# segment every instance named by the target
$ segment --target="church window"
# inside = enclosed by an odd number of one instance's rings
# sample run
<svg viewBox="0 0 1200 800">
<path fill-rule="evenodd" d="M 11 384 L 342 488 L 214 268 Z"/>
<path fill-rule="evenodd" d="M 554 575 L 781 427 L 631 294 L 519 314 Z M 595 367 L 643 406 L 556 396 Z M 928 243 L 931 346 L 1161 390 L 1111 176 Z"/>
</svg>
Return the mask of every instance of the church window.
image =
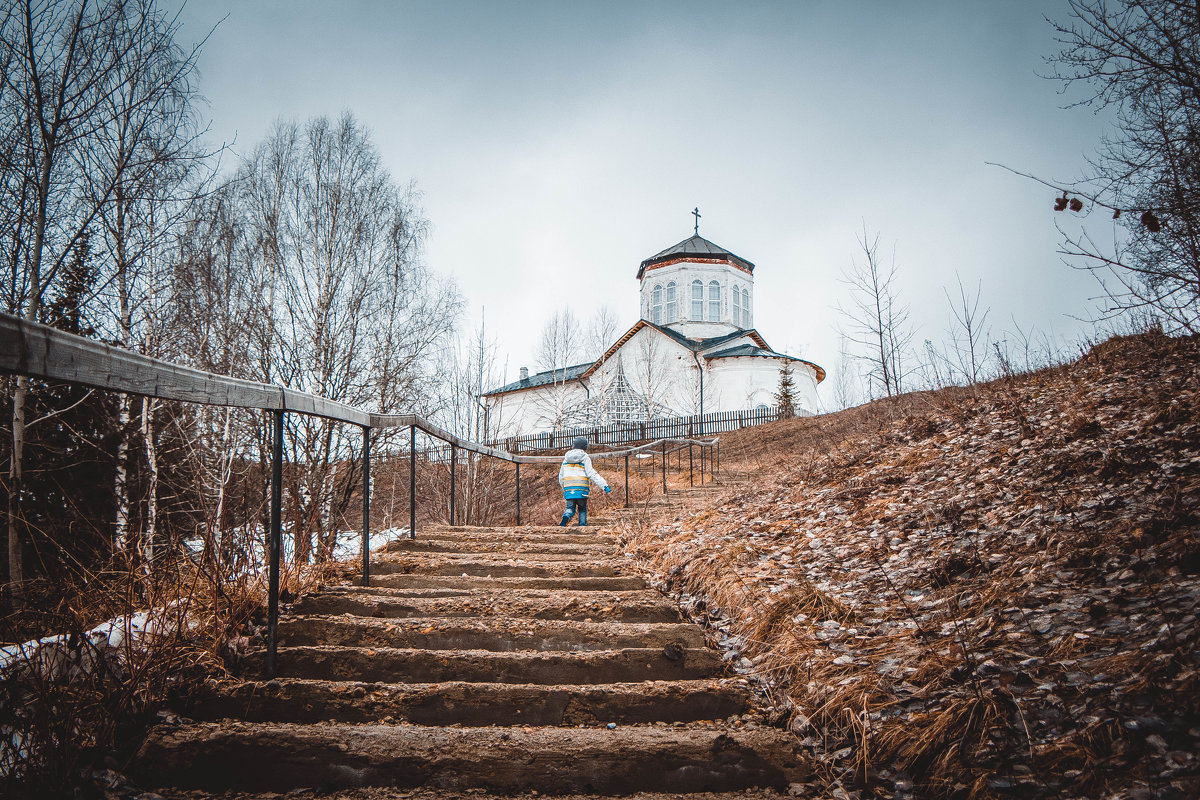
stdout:
<svg viewBox="0 0 1200 800">
<path fill-rule="evenodd" d="M 719 282 L 714 280 L 709 283 L 709 304 L 708 319 L 711 323 L 720 321 L 721 311 L 721 288 Z"/>
<path fill-rule="evenodd" d="M 692 283 L 691 310 L 690 319 L 694 321 L 703 321 L 704 289 L 704 285 L 702 281 L 695 279 Z"/>
<path fill-rule="evenodd" d="M 666 285 L 665 316 L 665 322 L 668 324 L 675 322 L 677 318 L 676 283 L 672 281 Z"/>
<path fill-rule="evenodd" d="M 748 289 L 743 292 L 743 327 L 749 329 L 753 327 L 751 314 L 750 293 Z"/>
<path fill-rule="evenodd" d="M 656 324 L 662 324 L 663 302 L 663 287 L 660 285 L 655 285 L 652 292 L 652 321 Z"/>
<path fill-rule="evenodd" d="M 737 328 L 742 328 L 742 292 L 740 287 L 735 285 L 732 292 L 733 296 L 732 304 L 733 306 L 733 323 Z"/>
</svg>

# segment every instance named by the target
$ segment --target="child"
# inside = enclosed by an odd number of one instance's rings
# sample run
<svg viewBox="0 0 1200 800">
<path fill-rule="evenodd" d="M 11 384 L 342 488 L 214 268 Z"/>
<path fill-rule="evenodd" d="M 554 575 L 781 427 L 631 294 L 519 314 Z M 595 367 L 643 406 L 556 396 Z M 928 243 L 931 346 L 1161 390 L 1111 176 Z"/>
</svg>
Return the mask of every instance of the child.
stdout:
<svg viewBox="0 0 1200 800">
<path fill-rule="evenodd" d="M 558 477 L 567 505 L 559 527 L 565 527 L 578 509 L 579 515 L 578 526 L 587 526 L 587 499 L 590 487 L 589 479 L 609 493 L 612 489 L 593 467 L 590 457 L 586 452 L 588 445 L 586 438 L 578 437 L 572 443 L 573 448 L 566 453 Z"/>
</svg>

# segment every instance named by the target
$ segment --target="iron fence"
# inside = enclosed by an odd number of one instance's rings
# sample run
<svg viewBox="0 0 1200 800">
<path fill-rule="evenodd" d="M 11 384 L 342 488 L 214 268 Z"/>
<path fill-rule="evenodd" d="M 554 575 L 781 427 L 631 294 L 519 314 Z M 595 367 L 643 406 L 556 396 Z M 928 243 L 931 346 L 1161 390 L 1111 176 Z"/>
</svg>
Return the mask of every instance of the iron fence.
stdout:
<svg viewBox="0 0 1200 800">
<path fill-rule="evenodd" d="M 639 422 L 617 423 L 601 426 L 568 428 L 507 438 L 496 443 L 511 453 L 528 453 L 566 449 L 575 437 L 587 438 L 591 444 L 614 445 L 650 440 L 707 436 L 773 422 L 782 418 L 779 408 L 761 408 L 716 412 L 700 415 L 653 419 Z M 808 412 L 800 411 L 793 416 L 809 416 Z"/>
</svg>

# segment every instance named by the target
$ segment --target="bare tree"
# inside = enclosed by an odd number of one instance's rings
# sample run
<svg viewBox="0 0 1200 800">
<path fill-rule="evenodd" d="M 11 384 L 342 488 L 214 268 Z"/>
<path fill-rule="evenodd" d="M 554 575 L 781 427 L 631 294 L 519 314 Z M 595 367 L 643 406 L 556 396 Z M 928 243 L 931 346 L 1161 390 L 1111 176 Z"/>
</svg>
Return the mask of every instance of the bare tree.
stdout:
<svg viewBox="0 0 1200 800">
<path fill-rule="evenodd" d="M 539 370 L 561 369 L 578 361 L 582 356 L 585 337 L 576 318 L 570 309 L 564 309 L 555 313 L 543 327 L 536 356 Z"/>
<path fill-rule="evenodd" d="M 227 183 L 204 197 L 195 200 L 181 230 L 177 232 L 170 284 L 174 289 L 165 325 L 174 333 L 174 349 L 187 361 L 204 370 L 235 376 L 252 376 L 251 327 L 246 323 L 260 310 L 258 289 L 251 282 L 249 266 L 254 256 L 236 185 Z M 193 473 L 198 477 L 197 496 L 204 505 L 204 529 L 200 532 L 205 557 L 213 573 L 226 576 L 253 559 L 256 544 L 249 535 L 255 519 L 236 519 L 227 500 L 235 481 L 251 482 L 257 474 L 259 501 L 267 498 L 266 470 L 252 470 L 257 458 L 256 440 L 263 435 L 260 416 L 247 412 L 199 407 L 194 410 L 193 426 L 195 445 L 190 451 Z"/>
<path fill-rule="evenodd" d="M 267 140 L 257 147 L 236 178 L 254 252 L 249 281 L 261 294 L 262 312 L 252 317 L 255 377 L 386 413 L 403 410 L 430 413 L 437 393 L 429 390 L 462 305 L 454 286 L 432 274 L 418 258 L 427 227 L 412 187 L 397 186 L 383 166 L 367 131 L 348 113 L 335 121 L 321 116 L 302 125 L 281 121 Z M 320 559 L 333 552 L 337 521 L 350 500 L 350 483 L 359 479 L 357 470 L 337 470 L 337 461 L 354 457 L 362 437 L 358 431 L 321 419 L 292 414 L 288 438 L 293 462 L 304 466 L 289 498 L 297 559 L 308 559 L 315 543 Z"/>
<path fill-rule="evenodd" d="M 912 336 L 908 323 L 909 309 L 899 301 L 899 288 L 896 284 L 897 272 L 894 255 L 888 265 L 883 264 L 878 253 L 879 237 L 869 238 L 864 225 L 863 235 L 857 239 L 864 260 L 855 262 L 843 273 L 843 282 L 850 287 L 850 308 L 840 310 L 851 322 L 849 339 L 864 348 L 865 352 L 858 357 L 868 365 L 867 378 L 870 386 L 883 395 L 889 397 L 901 393 L 906 370 L 905 353 Z"/>
<path fill-rule="evenodd" d="M 499 438 L 503 425 L 502 406 L 489 408 L 484 399 L 484 393 L 502 383 L 504 371 L 499 358 L 498 340 L 488 334 L 485 319 L 481 316 L 480 324 L 465 341 L 448 354 L 448 379 L 445 386 L 448 396 L 443 412 L 447 428 L 463 438 L 480 442 L 494 441 Z M 484 468 L 483 457 L 477 454 L 460 452 L 457 504 L 461 518 L 468 521 L 481 519 L 498 487 L 490 478 L 490 472 Z"/>
<path fill-rule="evenodd" d="M 595 360 L 600 358 L 616 340 L 622 331 L 617 317 L 610 307 L 606 305 L 598 308 L 589 322 L 583 336 L 583 343 L 581 347 L 581 355 L 584 360 Z"/>
<path fill-rule="evenodd" d="M 947 289 L 943 289 L 951 309 L 951 322 L 949 331 L 950 353 L 953 365 L 968 385 L 975 385 L 984 377 L 989 357 L 990 334 L 986 324 L 990 309 L 986 308 L 980 311 L 981 281 L 973 295 L 967 296 L 960 277 L 956 274 L 958 293 L 957 299 L 951 297 Z"/>
<path fill-rule="evenodd" d="M 115 159 L 104 159 L 101 143 L 128 110 L 133 121 L 166 97 L 177 95 L 193 68 L 189 57 L 165 59 L 175 27 L 162 21 L 152 0 L 111 0 L 90 4 L 84 0 L 18 0 L 8 5 L 0 24 L 0 63 L 5 65 L 0 86 L 3 134 L 16 137 L 3 156 L 5 198 L 16 202 L 3 221 L 7 228 L 0 239 L 7 267 L 5 296 L 10 310 L 34 321 L 39 318 L 45 299 L 64 264 L 138 163 L 132 151 Z M 20 526 L 28 379 L 18 378 L 14 392 L 9 476 L 8 527 L 9 578 L 17 588 L 23 580 Z M 120 96 L 135 73 L 140 82 L 136 93 Z M 145 131 L 134 125 L 129 141 L 142 141 Z"/>
<path fill-rule="evenodd" d="M 634 354 L 634 368 L 630 371 L 632 388 L 644 405 L 642 412 L 642 419 L 651 419 L 670 415 L 669 402 L 673 387 L 663 363 L 665 353 L 658 333 L 650 328 L 644 328 L 641 333 Z M 691 387 L 683 387 L 683 391 L 689 392 Z"/>
<path fill-rule="evenodd" d="M 584 422 L 579 416 L 587 411 L 573 400 L 575 392 L 568 368 L 577 364 L 582 357 L 585 337 L 576 319 L 570 309 L 564 309 L 555 313 L 543 328 L 537 352 L 537 364 L 539 371 L 551 371 L 551 380 L 545 391 L 538 394 L 539 411 L 554 430 L 560 429 L 572 422 Z"/>
<path fill-rule="evenodd" d="M 856 361 L 849 352 L 848 339 L 845 334 L 839 334 L 839 352 L 837 366 L 834 371 L 833 377 L 834 403 L 837 411 L 855 406 L 859 400 L 859 387 L 860 377 L 857 370 Z"/>
<path fill-rule="evenodd" d="M 1083 211 L 1083 201 L 1067 197 L 1072 191 L 1111 211 L 1122 231 L 1109 246 L 1101 246 L 1087 233 L 1064 235 L 1063 252 L 1075 262 L 1097 273 L 1112 303 L 1110 310 L 1120 312 L 1150 309 L 1172 327 L 1195 333 L 1200 329 L 1200 6 L 1181 0 L 1070 0 L 1068 20 L 1053 23 L 1062 50 L 1049 60 L 1055 70 L 1052 76 L 1068 86 L 1083 85 L 1090 93 L 1084 104 L 1116 110 L 1115 134 L 1103 141 L 1082 185 L 1058 186 L 1064 193 L 1054 207 L 1059 210 Z"/>
<path fill-rule="evenodd" d="M 110 200 L 100 205 L 98 221 L 106 245 L 109 274 L 105 290 L 113 318 L 115 338 L 124 347 L 157 356 L 177 356 L 168 348 L 173 339 L 164 334 L 163 311 L 168 305 L 170 274 L 163 249 L 203 185 L 205 176 L 198 174 L 212 155 L 197 144 L 203 128 L 195 110 L 197 92 L 192 80 L 198 46 L 186 52 L 176 44 L 177 22 L 158 12 L 148 0 L 127 3 L 111 22 L 118 28 L 116 35 L 132 42 L 130 57 L 117 66 L 116 86 L 103 98 L 105 124 L 97 126 L 91 171 L 113 187 Z M 115 489 L 117 504 L 114 544 L 121 550 L 127 546 L 130 498 L 127 483 L 128 463 L 135 435 L 141 438 L 148 480 L 147 501 L 140 544 L 147 562 L 155 558 L 158 479 L 155 418 L 156 400 L 143 399 L 138 429 L 133 429 L 130 398 L 122 395 L 117 406 L 121 434 L 117 446 Z"/>
</svg>

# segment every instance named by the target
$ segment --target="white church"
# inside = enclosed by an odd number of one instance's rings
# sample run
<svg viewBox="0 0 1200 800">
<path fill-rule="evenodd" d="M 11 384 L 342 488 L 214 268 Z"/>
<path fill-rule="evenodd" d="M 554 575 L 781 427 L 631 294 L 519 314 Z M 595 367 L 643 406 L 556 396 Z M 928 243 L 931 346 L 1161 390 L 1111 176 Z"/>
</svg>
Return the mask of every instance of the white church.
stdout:
<svg viewBox="0 0 1200 800">
<path fill-rule="evenodd" d="M 640 319 L 594 361 L 531 375 L 522 367 L 519 380 L 488 392 L 484 397 L 491 421 L 502 437 L 571 428 L 642 422 L 651 419 L 775 407 L 782 367 L 791 365 L 797 415 L 815 413 L 817 385 L 825 378 L 825 371 L 814 363 L 774 351 L 753 324 L 755 264 L 698 235 L 698 223 L 695 235 L 641 262 L 637 272 L 640 288 Z"/>
</svg>

